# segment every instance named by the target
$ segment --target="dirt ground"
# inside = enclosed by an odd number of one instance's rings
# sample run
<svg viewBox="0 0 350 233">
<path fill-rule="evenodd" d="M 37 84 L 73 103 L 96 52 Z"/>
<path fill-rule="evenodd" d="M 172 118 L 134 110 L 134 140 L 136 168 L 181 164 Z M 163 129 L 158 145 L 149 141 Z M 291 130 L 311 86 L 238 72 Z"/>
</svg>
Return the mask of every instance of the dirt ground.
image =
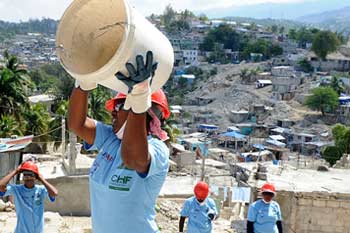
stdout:
<svg viewBox="0 0 350 233">
<path fill-rule="evenodd" d="M 61 216 L 57 213 L 45 212 L 45 233 L 91 233 L 91 218 L 89 217 Z M 156 209 L 157 213 L 156 220 L 159 227 L 162 233 L 177 233 L 178 231 L 179 214 L 182 204 L 181 204 L 183 200 L 159 200 Z M 0 233 L 13 233 L 16 225 L 16 215 L 14 211 L 10 212 L 0 212 Z M 214 222 L 213 233 L 234 233 L 235 231 L 230 228 L 230 221 L 220 218 Z"/>
</svg>

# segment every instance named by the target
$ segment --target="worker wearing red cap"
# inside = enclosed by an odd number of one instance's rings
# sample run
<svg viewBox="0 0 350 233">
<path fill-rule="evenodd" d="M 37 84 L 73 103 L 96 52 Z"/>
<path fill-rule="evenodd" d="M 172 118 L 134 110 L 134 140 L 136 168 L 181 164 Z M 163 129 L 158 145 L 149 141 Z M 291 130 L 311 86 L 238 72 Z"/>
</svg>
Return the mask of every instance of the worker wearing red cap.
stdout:
<svg viewBox="0 0 350 233">
<path fill-rule="evenodd" d="M 198 182 L 194 189 L 194 196 L 186 200 L 180 213 L 179 232 L 184 232 L 184 223 L 186 218 L 189 217 L 188 224 L 188 233 L 212 233 L 212 221 L 216 219 L 218 214 L 214 200 L 208 197 L 209 193 L 209 189 L 208 185 L 204 182 Z"/>
<path fill-rule="evenodd" d="M 278 203 L 272 200 L 276 194 L 274 185 L 270 183 L 267 183 L 262 186 L 261 191 L 262 199 L 255 202 L 249 207 L 248 215 L 247 228 L 247 233 L 283 233 L 282 223 L 282 219 L 280 207 Z"/>
<path fill-rule="evenodd" d="M 47 181 L 46 181 L 39 172 L 37 165 L 29 161 L 24 163 L 15 170 L 0 180 L 0 196 L 13 196 L 16 207 L 17 223 L 15 233 L 43 233 L 44 227 L 44 202 L 45 198 L 51 199 L 52 203 L 57 195 L 57 189 Z M 22 172 L 24 184 L 22 185 L 16 185 L 8 184 L 14 176 Z M 43 185 L 36 185 L 35 182 L 37 178 Z"/>
<path fill-rule="evenodd" d="M 159 232 L 155 219 L 155 210 L 156 200 L 167 175 L 169 164 L 169 150 L 164 142 L 168 139 L 167 134 L 162 129 L 163 122 L 170 117 L 170 113 L 166 97 L 162 89 L 152 93 L 151 88 L 151 81 L 158 64 L 153 62 L 153 53 L 148 51 L 145 65 L 143 56 L 139 55 L 136 58 L 137 68 L 130 63 L 126 64 L 129 76 L 119 72 L 116 74 L 116 78 L 125 83 L 129 88 L 129 92 L 125 94 L 120 94 L 106 103 L 106 108 L 112 112 L 113 122 L 111 126 L 98 122 L 87 117 L 88 101 L 88 91 L 95 88 L 96 84 L 77 81 L 70 100 L 69 115 L 69 128 L 85 141 L 85 149 L 98 149 L 99 153 L 92 166 L 89 174 L 90 186 L 90 197 L 92 220 L 92 232 L 97 233 L 130 233 L 154 233 Z"/>
</svg>

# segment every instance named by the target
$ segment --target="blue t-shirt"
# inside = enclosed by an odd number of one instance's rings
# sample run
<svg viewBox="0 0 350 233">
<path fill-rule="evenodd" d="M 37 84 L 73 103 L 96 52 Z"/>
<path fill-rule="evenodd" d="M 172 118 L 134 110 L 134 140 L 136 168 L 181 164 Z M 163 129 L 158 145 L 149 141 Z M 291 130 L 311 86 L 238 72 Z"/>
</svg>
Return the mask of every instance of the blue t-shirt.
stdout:
<svg viewBox="0 0 350 233">
<path fill-rule="evenodd" d="M 121 141 L 114 135 L 112 127 L 96 121 L 96 135 L 94 144 L 89 149 L 98 149 L 99 153 L 92 166 L 90 172 L 90 188 L 92 220 L 92 228 L 94 233 L 154 233 L 159 231 L 155 221 L 155 210 L 156 200 L 167 175 L 169 164 L 169 150 L 163 142 L 157 139 L 148 137 L 149 152 L 151 159 L 150 167 L 147 174 L 139 174 L 135 171 L 129 169 L 124 166 L 121 155 Z"/>
<path fill-rule="evenodd" d="M 4 196 L 13 196 L 15 201 L 17 220 L 17 225 L 14 233 L 43 233 L 44 221 L 44 199 L 47 198 L 52 201 L 54 201 L 54 198 L 49 197 L 47 189 L 42 185 L 36 185 L 31 189 L 26 188 L 24 185 L 8 185 Z"/>
<path fill-rule="evenodd" d="M 188 233 L 211 233 L 212 231 L 212 220 L 209 219 L 208 214 L 210 212 L 214 212 L 216 216 L 218 213 L 215 203 L 211 198 L 207 198 L 204 202 L 205 202 L 205 205 L 201 206 L 195 197 L 190 197 L 192 198 L 187 199 L 184 204 L 180 214 L 183 217 L 188 217 Z"/>
<path fill-rule="evenodd" d="M 278 203 L 274 201 L 268 204 L 265 203 L 261 200 L 259 200 L 255 202 L 249 207 L 248 216 L 248 221 L 254 222 L 254 233 L 278 233 L 278 229 L 276 223 L 277 221 L 281 221 L 282 219 L 281 214 L 280 207 Z"/>
</svg>

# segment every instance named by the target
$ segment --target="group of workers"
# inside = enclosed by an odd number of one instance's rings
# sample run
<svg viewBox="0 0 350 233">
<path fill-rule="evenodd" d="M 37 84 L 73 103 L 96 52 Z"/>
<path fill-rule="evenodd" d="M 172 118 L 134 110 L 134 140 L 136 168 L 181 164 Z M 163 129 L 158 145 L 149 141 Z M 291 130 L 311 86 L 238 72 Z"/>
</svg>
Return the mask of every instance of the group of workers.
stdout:
<svg viewBox="0 0 350 233">
<path fill-rule="evenodd" d="M 151 88 L 152 77 L 158 65 L 153 60 L 153 52 L 147 52 L 145 62 L 144 57 L 139 54 L 136 58 L 136 67 L 130 63 L 126 64 L 128 75 L 119 72 L 114 76 L 128 86 L 129 90 L 127 94 L 120 93 L 106 103 L 106 109 L 112 113 L 112 125 L 107 125 L 87 117 L 89 92 L 98 86 L 94 83 L 88 83 L 77 80 L 71 95 L 69 108 L 68 123 L 69 128 L 84 141 L 85 150 L 98 150 L 99 152 L 90 170 L 89 179 L 92 226 L 93 233 L 153 233 L 160 232 L 155 221 L 155 207 L 157 198 L 167 175 L 169 164 L 169 150 L 165 143 L 168 139 L 167 133 L 163 129 L 165 121 L 170 117 L 170 113 L 166 97 L 162 89 L 152 93 Z M 26 162 L 9 174 L 0 181 L 0 195 L 5 196 L 13 196 L 16 205 L 17 223 L 15 233 L 42 233 L 44 222 L 43 218 L 45 197 L 54 202 L 58 193 L 55 187 L 45 180 L 33 162 Z M 180 213 L 179 232 L 184 232 L 185 219 L 188 218 L 187 233 L 207 233 L 212 232 L 212 223 L 219 215 L 214 201 L 209 197 L 209 186 L 203 182 L 199 182 L 194 189 L 194 196 L 186 200 Z M 271 199 L 275 196 L 275 188 L 271 185 L 263 187 L 262 192 L 263 199 L 252 204 L 248 214 L 247 233 L 263 233 L 282 232 L 281 217 L 279 205 Z M 24 184 L 19 185 L 8 184 L 15 175 L 22 173 Z M 35 185 L 36 180 L 40 181 L 44 185 Z"/>
</svg>

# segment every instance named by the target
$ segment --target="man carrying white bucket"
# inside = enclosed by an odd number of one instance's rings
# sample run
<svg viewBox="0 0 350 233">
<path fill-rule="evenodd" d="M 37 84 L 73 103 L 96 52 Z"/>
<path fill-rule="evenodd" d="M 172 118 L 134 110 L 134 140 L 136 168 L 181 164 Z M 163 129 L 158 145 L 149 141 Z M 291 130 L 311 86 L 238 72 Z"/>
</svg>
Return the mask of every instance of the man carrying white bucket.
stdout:
<svg viewBox="0 0 350 233">
<path fill-rule="evenodd" d="M 162 121 L 170 117 L 167 100 L 162 90 L 158 90 L 152 94 L 150 85 L 152 76 L 157 68 L 157 63 L 153 63 L 153 52 L 148 52 L 146 56 L 146 64 L 142 55 L 136 57 L 136 67 L 129 63 L 125 64 L 130 77 L 119 72 L 115 74 L 117 78 L 129 87 L 128 95 L 120 94 L 106 103 L 106 108 L 112 112 L 113 124 L 109 126 L 91 119 L 87 117 L 88 99 L 88 91 L 95 88 L 96 84 L 86 83 L 77 81 L 70 100 L 69 115 L 69 128 L 75 132 L 78 136 L 85 140 L 87 149 L 98 149 L 99 153 L 90 171 L 90 188 L 92 219 L 92 229 L 94 233 L 154 233 L 159 231 L 155 221 L 155 206 L 158 195 L 166 177 L 169 165 L 169 151 L 163 141 L 167 140 L 167 135 L 161 128 Z"/>
</svg>

